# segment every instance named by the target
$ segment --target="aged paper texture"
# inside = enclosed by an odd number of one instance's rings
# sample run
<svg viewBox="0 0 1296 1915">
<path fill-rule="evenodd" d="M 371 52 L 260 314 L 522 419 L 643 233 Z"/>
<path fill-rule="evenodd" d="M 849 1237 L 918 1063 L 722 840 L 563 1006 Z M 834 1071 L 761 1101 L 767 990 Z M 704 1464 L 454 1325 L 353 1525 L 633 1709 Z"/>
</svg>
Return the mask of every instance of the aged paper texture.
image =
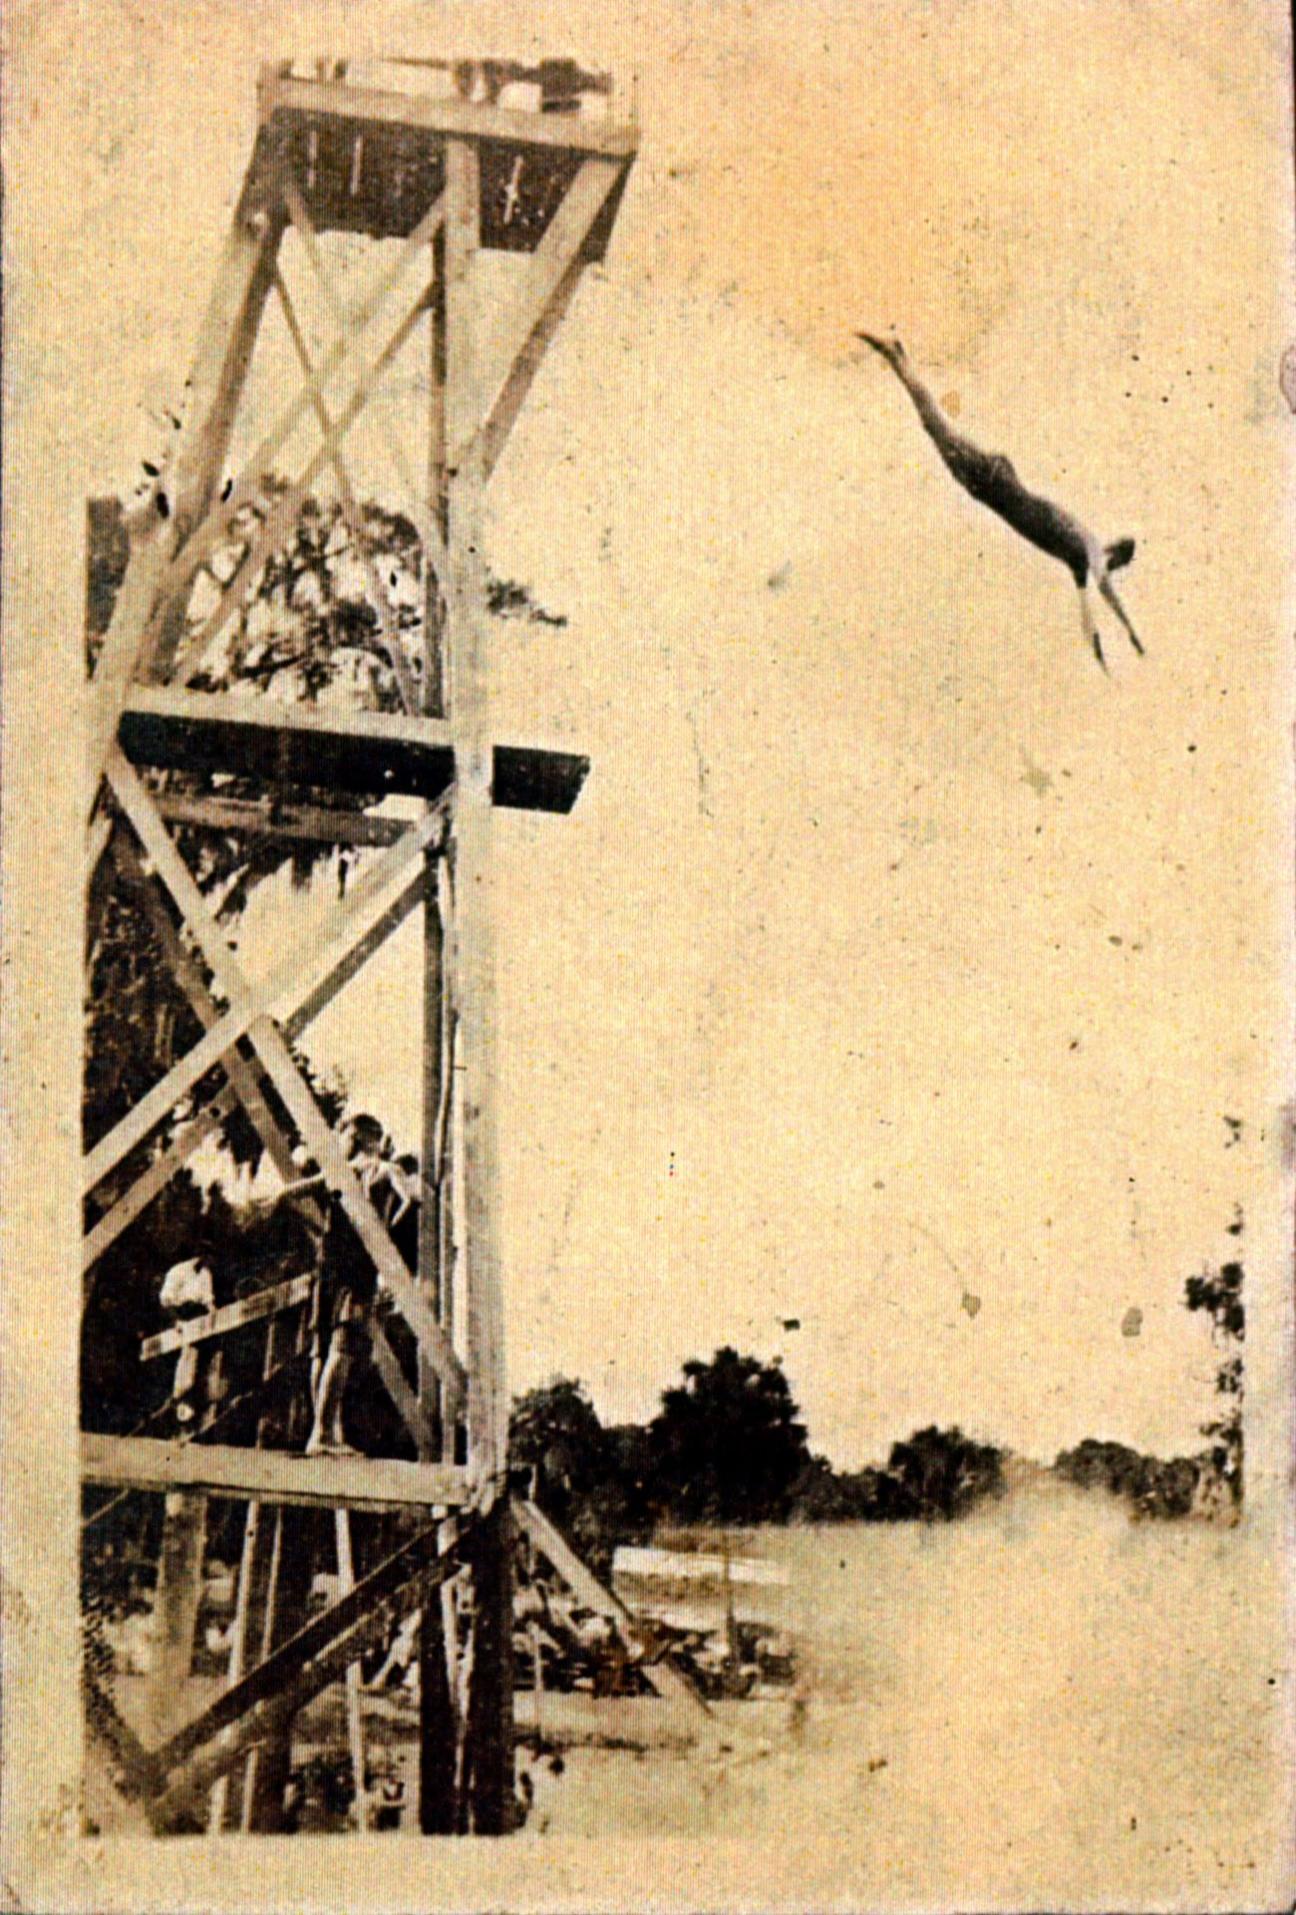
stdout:
<svg viewBox="0 0 1296 1915">
<path fill-rule="evenodd" d="M 1296 1900 L 1292 1647 L 1293 159 L 1290 19 L 1280 0 L 747 0 L 11 2 L 4 59 L 4 1101 L 3 1896 L 27 1909 L 1276 1909 Z"/>
</svg>

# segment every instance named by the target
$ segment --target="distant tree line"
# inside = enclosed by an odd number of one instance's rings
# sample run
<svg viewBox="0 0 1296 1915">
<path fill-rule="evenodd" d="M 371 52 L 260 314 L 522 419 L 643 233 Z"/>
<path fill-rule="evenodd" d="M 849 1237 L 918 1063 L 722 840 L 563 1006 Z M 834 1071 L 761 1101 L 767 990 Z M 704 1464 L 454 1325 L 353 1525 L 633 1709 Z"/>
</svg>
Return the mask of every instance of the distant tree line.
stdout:
<svg viewBox="0 0 1296 1915">
<path fill-rule="evenodd" d="M 685 1363 L 680 1382 L 663 1391 L 659 1411 L 648 1423 L 604 1426 L 581 1382 L 562 1377 L 517 1399 L 511 1425 L 512 1467 L 594 1565 L 606 1571 L 618 1543 L 645 1541 L 660 1527 L 849 1522 L 950 1521 L 1005 1491 L 1007 1450 L 969 1438 L 959 1427 L 928 1426 L 893 1444 L 885 1465 L 844 1472 L 810 1450 L 805 1426 L 781 1368 L 725 1346 L 709 1360 Z M 1169 1519 L 1196 1513 L 1235 1516 L 1243 1500 L 1244 1307 L 1242 1263 L 1233 1260 L 1186 1281 L 1185 1306 L 1208 1317 L 1217 1354 L 1217 1413 L 1200 1426 L 1207 1446 L 1190 1455 L 1163 1459 L 1099 1437 L 1058 1454 L 1053 1469 L 1065 1481 L 1114 1494 L 1141 1517 Z"/>
<path fill-rule="evenodd" d="M 709 1360 L 685 1363 L 681 1381 L 663 1392 L 659 1411 L 647 1424 L 603 1425 L 582 1383 L 562 1377 L 517 1399 L 511 1423 L 511 1463 L 516 1477 L 564 1528 L 592 1566 L 606 1572 L 617 1544 L 647 1540 L 658 1526 L 728 1525 L 738 1527 L 794 1522 L 950 1520 L 1003 1488 L 1003 1451 L 971 1441 L 958 1429 L 924 1429 L 893 1445 L 886 1467 L 842 1473 L 810 1450 L 804 1425 L 781 1368 L 725 1346 Z"/>
<path fill-rule="evenodd" d="M 1184 1299 L 1187 1310 L 1202 1313 L 1210 1320 L 1212 1341 L 1219 1353 L 1214 1384 L 1219 1404 L 1217 1413 L 1200 1427 L 1208 1445 L 1192 1455 L 1166 1459 L 1140 1453 L 1118 1442 L 1090 1438 L 1058 1456 L 1054 1468 L 1060 1476 L 1085 1488 L 1101 1488 L 1128 1501 L 1137 1515 L 1153 1518 L 1178 1518 L 1198 1509 L 1211 1514 L 1238 1512 L 1242 1506 L 1244 1485 L 1244 1409 L 1245 1376 L 1243 1350 L 1245 1335 L 1244 1268 L 1234 1259 L 1186 1280 Z M 1241 1233 L 1241 1217 L 1229 1229 L 1234 1236 Z"/>
<path fill-rule="evenodd" d="M 1086 1489 L 1103 1489 L 1128 1501 L 1138 1515 L 1155 1518 L 1173 1518 L 1189 1514 L 1195 1504 L 1202 1473 L 1201 1459 L 1194 1457 L 1161 1458 L 1139 1452 L 1116 1441 L 1090 1438 L 1071 1449 L 1060 1452 L 1054 1465 L 1057 1475 Z"/>
</svg>

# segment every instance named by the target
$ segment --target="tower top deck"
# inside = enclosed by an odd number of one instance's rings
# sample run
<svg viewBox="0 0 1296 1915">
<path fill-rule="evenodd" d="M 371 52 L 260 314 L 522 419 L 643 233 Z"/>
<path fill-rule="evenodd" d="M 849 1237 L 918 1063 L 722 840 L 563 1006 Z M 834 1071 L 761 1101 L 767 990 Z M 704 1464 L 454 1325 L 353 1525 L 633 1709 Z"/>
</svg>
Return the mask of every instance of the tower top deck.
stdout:
<svg viewBox="0 0 1296 1915">
<path fill-rule="evenodd" d="M 263 69 L 259 87 L 261 136 L 278 145 L 293 167 L 317 231 L 348 231 L 374 238 L 406 238 L 444 186 L 447 140 L 466 137 L 479 144 L 481 185 L 480 243 L 489 250 L 534 252 L 584 159 L 601 158 L 625 162 L 622 179 L 589 234 L 583 254 L 588 261 L 603 257 L 638 137 L 633 120 L 614 117 L 611 77 L 586 71 L 570 58 L 543 60 L 530 65 L 494 58 L 392 61 L 362 68 L 326 61 L 303 73 L 291 64 Z"/>
</svg>

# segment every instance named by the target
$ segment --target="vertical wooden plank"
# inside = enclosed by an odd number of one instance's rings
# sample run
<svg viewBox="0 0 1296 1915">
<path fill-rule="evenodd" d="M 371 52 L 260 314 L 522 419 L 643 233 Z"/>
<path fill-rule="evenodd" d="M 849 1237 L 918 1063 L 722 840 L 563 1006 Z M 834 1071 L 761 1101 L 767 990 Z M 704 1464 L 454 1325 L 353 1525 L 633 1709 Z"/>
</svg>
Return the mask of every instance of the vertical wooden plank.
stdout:
<svg viewBox="0 0 1296 1915">
<path fill-rule="evenodd" d="M 276 1512 L 276 1556 L 259 1662 L 299 1630 L 304 1622 L 315 1559 L 316 1522 L 321 1511 L 285 1505 Z M 251 1754 L 246 1778 L 242 1825 L 247 1832 L 281 1833 L 285 1825 L 284 1797 L 291 1770 L 292 1724 L 288 1723 L 276 1741 L 256 1745 Z"/>
<path fill-rule="evenodd" d="M 459 1821 L 456 1787 L 456 1741 L 455 1714 L 449 1668 L 452 1646 L 447 1640 L 444 1624 L 443 1589 L 432 1593 L 421 1614 L 419 1635 L 419 1771 L 418 1828 L 423 1835 L 451 1834 L 457 1832 Z"/>
<path fill-rule="evenodd" d="M 262 1546 L 265 1561 L 263 1589 L 257 1593 L 253 1628 L 249 1627 L 246 1667 L 262 1659 L 300 1627 L 305 1618 L 312 1574 L 315 1511 L 281 1507 L 264 1511 L 260 1522 L 268 1533 Z M 271 1740 L 256 1745 L 236 1772 L 226 1819 L 246 1832 L 282 1833 L 286 1826 L 284 1797 L 291 1770 L 293 1722 L 288 1721 Z M 295 1390 L 288 1416 L 288 1435 L 300 1442 L 311 1417 L 307 1389 Z M 309 1335 L 304 1315 L 298 1321 L 292 1343 L 300 1359 L 306 1357 Z"/>
<path fill-rule="evenodd" d="M 265 1504 L 250 1503 L 247 1508 L 237 1585 L 235 1614 L 227 1681 L 230 1687 L 248 1672 L 252 1644 L 259 1643 L 263 1634 L 275 1549 L 274 1511 Z M 209 1828 L 213 1832 L 238 1828 L 241 1817 L 246 1763 L 240 1763 L 233 1771 L 220 1777 L 212 1789 Z M 280 1361 L 281 1354 L 294 1341 L 287 1320 L 276 1317 L 267 1328 L 262 1376 L 267 1382 Z M 257 1444 L 263 1443 L 270 1433 L 271 1417 L 264 1413 L 257 1424 Z M 296 1340 L 300 1345 L 301 1333 L 298 1325 Z"/>
<path fill-rule="evenodd" d="M 361 1670 L 358 1663 L 350 1663 L 344 1678 L 349 1751 L 352 1764 L 356 1826 L 362 1830 L 371 1826 L 371 1811 L 366 1778 L 366 1756 L 361 1693 Z M 334 1510 L 336 1555 L 340 1596 L 348 1595 L 355 1589 L 355 1578 L 350 1511 L 340 1507 Z"/>
<path fill-rule="evenodd" d="M 450 860 L 444 856 L 438 866 L 439 904 L 443 934 L 441 1051 L 443 1062 L 443 1093 L 437 1133 L 440 1167 L 440 1244 L 439 1249 L 440 1319 L 448 1341 L 456 1349 L 458 1258 L 462 1232 L 459 1227 L 460 1195 L 457 1184 L 460 1149 L 458 1141 L 459 1103 L 457 1059 L 459 1045 L 453 996 L 454 982 L 450 962 L 453 948 L 454 902 Z M 466 1459 L 466 1449 L 460 1446 L 461 1435 L 466 1439 L 466 1430 L 447 1418 L 443 1426 L 442 1461 L 454 1462 Z"/>
<path fill-rule="evenodd" d="M 440 1318 L 441 1282 L 441 1167 L 439 1155 L 440 1122 L 448 1063 L 443 1053 L 444 942 L 439 893 L 439 854 L 425 859 L 423 882 L 422 1123 L 418 1263 L 418 1280 L 430 1306 Z M 421 1348 L 418 1357 L 418 1387 L 420 1401 L 430 1417 L 437 1417 L 440 1395 L 436 1372 Z M 433 1460 L 430 1448 L 425 1457 L 420 1446 L 422 1460 Z"/>
<path fill-rule="evenodd" d="M 150 1685 L 150 1716 L 156 1741 L 164 1739 L 184 1718 L 202 1584 L 202 1569 L 207 1533 L 206 1498 L 179 1492 L 166 1497 L 153 1615 L 154 1635 Z"/>
<path fill-rule="evenodd" d="M 423 893 L 424 929 L 422 1195 L 419 1247 L 419 1278 L 448 1337 L 454 1328 L 445 1306 L 450 1275 L 447 1258 L 448 1174 L 448 1117 L 452 1064 L 450 1041 L 451 995 L 442 876 L 444 863 L 440 855 L 426 859 Z M 423 1609 L 419 1627 L 419 1771 L 418 1826 L 423 1835 L 456 1833 L 461 1823 L 457 1784 L 456 1645 L 445 1624 L 451 1593 L 444 1585 Z M 429 316 L 429 392 L 427 458 L 427 502 L 429 518 L 444 542 L 447 523 L 446 418 L 446 293 L 444 236 L 440 230 L 432 240 L 432 291 Z M 425 554 L 423 709 L 428 715 L 443 717 L 446 711 L 446 596 L 430 553 Z M 419 1393 L 427 1409 L 439 1405 L 440 1453 L 446 1460 L 454 1459 L 456 1419 L 433 1370 L 419 1351 Z"/>
<path fill-rule="evenodd" d="M 470 1463 L 488 1480 L 497 1480 L 503 1461 L 502 1333 L 494 1210 L 494 1143 L 492 1081 L 494 1074 L 494 986 L 488 890 L 492 828 L 489 698 L 484 612 L 479 370 L 475 349 L 477 306 L 474 270 L 479 246 L 480 179 L 476 146 L 457 140 L 448 143 L 446 249 L 448 516 L 450 588 L 448 610 L 450 713 L 455 735 L 456 789 L 453 838 L 455 902 L 454 985 L 461 1043 L 463 1178 L 467 1227 L 467 1347 L 469 1362 Z"/>
<path fill-rule="evenodd" d="M 235 1617 L 227 1681 L 231 1686 L 246 1674 L 249 1664 L 248 1650 L 251 1642 L 259 1638 L 263 1622 L 274 1540 L 274 1512 L 268 1505 L 254 1503 L 248 1505 L 238 1576 Z M 243 1796 L 243 1763 L 216 1781 L 210 1799 L 209 1832 L 222 1832 L 238 1828 Z"/>
<path fill-rule="evenodd" d="M 512 1637 L 514 1528 L 510 1498 L 504 1496 L 479 1520 L 472 1548 L 474 1591 L 472 1665 L 467 1728 L 467 1786 L 472 1832 L 487 1835 L 507 1834 L 515 1826 L 513 1689 L 514 1665 Z"/>
<path fill-rule="evenodd" d="M 429 314 L 429 380 L 427 485 L 429 515 L 444 544 L 447 521 L 446 352 L 445 231 L 439 228 L 432 241 L 432 286 Z M 445 649 L 444 644 L 445 596 L 429 552 L 425 557 L 424 691 L 423 708 L 428 716 L 445 716 Z"/>
<path fill-rule="evenodd" d="M 489 893 L 492 820 L 488 666 L 484 609 L 482 418 L 481 370 L 477 348 L 477 278 L 481 191 L 478 149 L 466 139 L 447 142 L 445 256 L 447 506 L 449 707 L 455 738 L 456 777 L 453 848 L 454 922 L 452 972 L 459 1049 L 454 1061 L 462 1108 L 456 1175 L 462 1185 L 466 1231 L 465 1329 L 468 1376 L 468 1464 L 481 1482 L 486 1509 L 473 1543 L 474 1613 L 466 1770 L 471 1825 L 480 1833 L 503 1833 L 510 1824 L 513 1806 L 512 1535 L 507 1497 L 500 1494 L 506 1462 L 507 1424 L 500 1282 L 495 1224 L 494 1053 L 494 988 Z"/>
</svg>

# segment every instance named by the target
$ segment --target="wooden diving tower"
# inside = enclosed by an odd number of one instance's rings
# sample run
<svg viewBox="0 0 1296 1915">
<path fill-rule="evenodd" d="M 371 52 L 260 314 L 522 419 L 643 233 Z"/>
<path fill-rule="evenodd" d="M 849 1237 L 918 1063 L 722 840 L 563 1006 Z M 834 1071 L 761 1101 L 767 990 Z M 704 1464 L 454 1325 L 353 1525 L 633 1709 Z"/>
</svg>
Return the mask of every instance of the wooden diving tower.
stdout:
<svg viewBox="0 0 1296 1915">
<path fill-rule="evenodd" d="M 494 1198 L 492 948 L 485 879 L 496 805 L 568 813 L 589 768 L 584 758 L 491 738 L 486 714 L 490 658 L 481 534 L 485 487 L 586 266 L 603 258 L 636 149 L 636 131 L 610 110 L 607 83 L 560 60 L 525 69 L 493 60 L 450 65 L 439 92 L 413 61 L 371 84 L 340 65 L 262 71 L 256 140 L 197 345 L 182 423 L 132 545 L 91 682 L 87 881 L 107 858 L 147 911 L 203 1035 L 84 1155 L 87 1270 L 234 1113 L 244 1115 L 285 1183 L 307 1155 L 366 1248 L 408 1350 L 372 1325 L 373 1366 L 416 1450 L 416 1460 L 306 1455 L 283 1448 L 267 1412 L 257 1446 L 86 1433 L 82 1446 L 84 1482 L 166 1494 L 152 1686 L 167 1727 L 149 1743 L 88 1670 L 87 1723 L 120 1788 L 142 1805 L 153 1828 L 279 1829 L 292 1717 L 330 1682 L 358 1683 L 358 1660 L 402 1616 L 421 1611 L 420 1827 L 426 1832 L 505 1832 L 512 1818 L 512 1520 L 506 1477 L 508 1407 Z M 423 548 L 422 656 L 410 658 L 382 615 L 403 707 L 397 714 L 194 689 L 200 656 L 242 605 L 326 468 L 354 507 L 344 443 L 391 365 L 420 340 L 428 403 L 426 481 L 414 480 L 389 420 L 382 428 Z M 417 1268 L 398 1251 L 293 1054 L 292 1042 L 417 907 L 423 908 L 422 1140 Z M 371 862 L 319 934 L 250 977 L 173 833 L 176 827 L 364 847 Z M 192 1652 L 208 1497 L 247 1507 L 229 1679 L 207 1709 L 176 1719 Z M 226 467 L 270 296 L 281 303 L 303 372 L 238 474 Z M 297 1279 L 155 1337 L 143 1360 L 257 1321 L 264 1326 L 267 1380 L 300 1336 L 307 1279 Z M 194 613 L 194 584 L 300 425 L 313 421 L 319 444 L 264 519 L 210 613 Z M 302 1522 L 315 1508 L 335 1511 L 339 1599 L 309 1619 Z M 282 240 L 291 232 L 333 323 L 333 343 L 312 364 L 283 273 Z M 413 1534 L 356 1579 L 350 1553 L 351 1512 L 413 1511 Z M 365 295 L 344 302 L 328 257 L 331 233 L 388 243 Z M 484 255 L 521 255 L 492 352 L 482 322 Z M 167 791 L 156 769 L 236 776 L 239 795 Z M 346 806 L 320 801 L 319 788 L 352 795 Z"/>
</svg>

